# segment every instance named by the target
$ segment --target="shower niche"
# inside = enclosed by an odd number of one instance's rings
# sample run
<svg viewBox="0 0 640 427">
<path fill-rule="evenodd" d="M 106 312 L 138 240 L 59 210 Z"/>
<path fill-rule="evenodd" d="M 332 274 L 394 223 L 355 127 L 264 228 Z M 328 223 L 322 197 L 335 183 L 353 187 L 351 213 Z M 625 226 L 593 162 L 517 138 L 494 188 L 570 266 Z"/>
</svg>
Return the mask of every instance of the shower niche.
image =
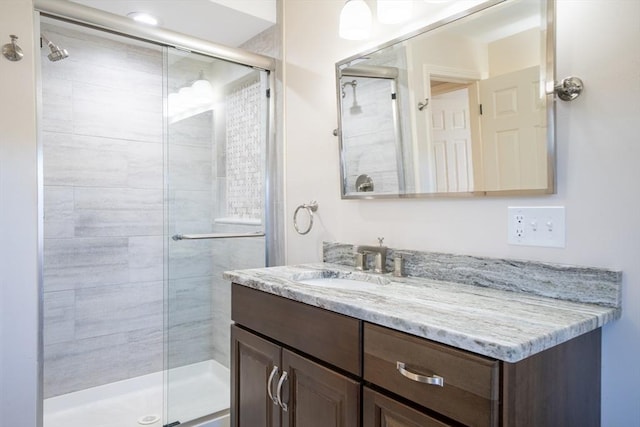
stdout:
<svg viewBox="0 0 640 427">
<path fill-rule="evenodd" d="M 229 407 L 230 288 L 220 275 L 224 270 L 265 266 L 265 187 L 268 110 L 268 72 L 206 56 L 42 17 L 40 146 L 41 154 L 43 217 L 41 236 L 43 243 L 43 361 L 44 427 L 92 425 L 88 420 L 99 418 L 104 426 L 146 425 L 161 426 L 178 422 L 206 426 L 224 426 Z M 210 238 L 173 240 L 173 235 L 252 235 L 243 239 Z"/>
</svg>

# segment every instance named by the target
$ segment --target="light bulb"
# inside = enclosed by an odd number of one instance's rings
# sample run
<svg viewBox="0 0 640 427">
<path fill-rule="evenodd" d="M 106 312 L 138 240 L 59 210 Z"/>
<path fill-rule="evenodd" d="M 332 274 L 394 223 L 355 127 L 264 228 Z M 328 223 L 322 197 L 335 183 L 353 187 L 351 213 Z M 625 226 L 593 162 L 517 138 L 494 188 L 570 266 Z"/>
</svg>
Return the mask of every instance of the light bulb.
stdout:
<svg viewBox="0 0 640 427">
<path fill-rule="evenodd" d="M 347 0 L 342 10 L 340 15 L 339 36 L 344 39 L 353 40 L 362 40 L 368 38 L 371 32 L 372 20 L 372 15 L 370 10 L 366 3 L 362 0 Z"/>
<path fill-rule="evenodd" d="M 209 101 L 212 99 L 212 95 L 213 89 L 211 84 L 208 80 L 200 79 L 194 82 L 191 87 L 193 90 L 193 96 L 200 101 Z"/>
<path fill-rule="evenodd" d="M 384 24 L 394 24 L 406 21 L 411 17 L 413 6 L 412 0 L 377 0 L 377 16 L 379 21 Z"/>
<path fill-rule="evenodd" d="M 188 104 L 194 96 L 194 92 L 193 88 L 189 86 L 186 86 L 181 88 L 178 92 L 182 101 L 186 104 Z"/>
</svg>

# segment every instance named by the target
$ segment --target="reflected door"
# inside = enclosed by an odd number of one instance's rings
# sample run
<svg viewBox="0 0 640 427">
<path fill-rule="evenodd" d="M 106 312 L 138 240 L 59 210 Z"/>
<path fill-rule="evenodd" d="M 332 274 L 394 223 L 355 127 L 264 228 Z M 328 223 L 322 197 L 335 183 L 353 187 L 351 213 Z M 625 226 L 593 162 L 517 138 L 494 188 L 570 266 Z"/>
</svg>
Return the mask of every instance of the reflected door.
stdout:
<svg viewBox="0 0 640 427">
<path fill-rule="evenodd" d="M 473 191 L 472 147 L 469 108 L 469 88 L 465 88 L 437 94 L 432 89 L 431 108 L 431 157 L 433 164 L 432 170 L 436 193 Z"/>
<path fill-rule="evenodd" d="M 525 189 L 543 189 L 548 187 L 547 166 L 546 125 L 545 121 L 546 109 L 539 95 L 539 68 L 537 66 L 480 81 L 480 101 L 483 107 L 483 113 L 481 118 L 482 136 L 482 153 L 485 190 L 490 191 Z"/>
<path fill-rule="evenodd" d="M 165 116 L 167 128 L 165 145 L 166 183 L 166 302 L 165 306 L 166 380 L 166 423 L 185 422 L 229 410 L 230 311 L 230 284 L 221 275 L 227 270 L 265 266 L 264 212 L 265 200 L 265 162 L 267 126 L 267 74 L 252 68 L 170 48 L 166 57 L 167 76 Z"/>
</svg>

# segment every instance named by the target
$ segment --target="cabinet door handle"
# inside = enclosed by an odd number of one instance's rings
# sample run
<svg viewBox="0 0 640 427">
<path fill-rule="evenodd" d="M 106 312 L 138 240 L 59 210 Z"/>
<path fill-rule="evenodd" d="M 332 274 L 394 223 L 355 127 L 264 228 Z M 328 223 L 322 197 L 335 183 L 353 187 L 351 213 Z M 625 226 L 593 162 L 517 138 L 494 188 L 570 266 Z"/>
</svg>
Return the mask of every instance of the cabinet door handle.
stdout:
<svg viewBox="0 0 640 427">
<path fill-rule="evenodd" d="M 267 390 L 269 398 L 272 400 L 273 404 L 277 406 L 278 404 L 278 400 L 273 396 L 272 389 L 272 383 L 275 376 L 278 372 L 279 367 L 274 365 L 274 366 L 269 376 L 267 384 Z"/>
<path fill-rule="evenodd" d="M 282 401 L 282 395 L 281 395 L 284 382 L 287 380 L 288 374 L 285 370 L 283 373 L 278 383 L 276 397 L 277 401 L 280 406 L 285 412 L 289 410 L 287 404 Z"/>
<path fill-rule="evenodd" d="M 444 386 L 444 378 L 437 375 L 430 376 L 426 376 L 414 373 L 407 370 L 403 362 L 398 361 L 396 366 L 401 375 L 405 376 L 405 377 L 414 381 L 431 385 L 436 385 L 442 387 Z"/>
</svg>

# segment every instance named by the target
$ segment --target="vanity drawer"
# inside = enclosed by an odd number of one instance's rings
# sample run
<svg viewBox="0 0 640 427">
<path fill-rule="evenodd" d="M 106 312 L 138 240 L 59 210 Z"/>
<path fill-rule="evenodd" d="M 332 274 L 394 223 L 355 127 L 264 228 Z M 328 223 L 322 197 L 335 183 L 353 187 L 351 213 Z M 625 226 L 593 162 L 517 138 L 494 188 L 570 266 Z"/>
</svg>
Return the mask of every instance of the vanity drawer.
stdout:
<svg viewBox="0 0 640 427">
<path fill-rule="evenodd" d="M 361 321 L 350 317 L 236 284 L 232 284 L 232 320 L 241 325 L 309 355 L 358 376 L 361 376 Z"/>
<path fill-rule="evenodd" d="M 410 335 L 374 325 L 365 323 L 364 330 L 364 379 L 423 406 L 469 426 L 495 427 L 499 425 L 499 361 L 452 348 Z M 436 381 L 441 377 L 442 385 L 422 383 L 417 381 L 431 376 Z M 400 372 L 399 362 L 404 364 L 405 374 Z"/>
</svg>

